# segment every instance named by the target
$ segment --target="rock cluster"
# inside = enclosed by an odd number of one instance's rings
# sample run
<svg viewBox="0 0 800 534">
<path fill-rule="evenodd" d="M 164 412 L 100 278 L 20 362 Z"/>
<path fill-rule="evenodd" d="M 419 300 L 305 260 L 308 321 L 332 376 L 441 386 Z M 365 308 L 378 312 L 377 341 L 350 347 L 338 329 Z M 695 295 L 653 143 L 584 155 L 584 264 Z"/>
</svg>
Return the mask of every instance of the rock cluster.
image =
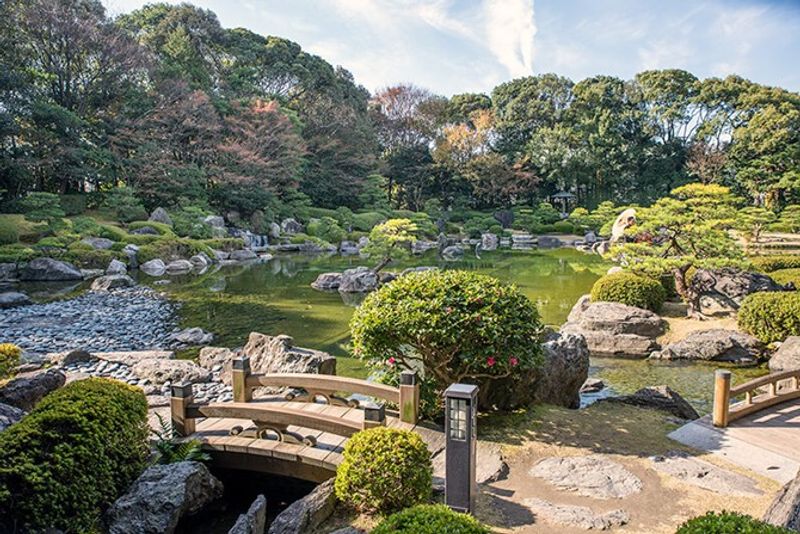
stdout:
<svg viewBox="0 0 800 534">
<path fill-rule="evenodd" d="M 315 488 L 312 492 L 305 497 L 294 502 L 274 519 L 267 534 L 301 534 L 313 531 L 333 513 L 336 500 L 334 493 L 334 480 L 330 479 Z"/>
<path fill-rule="evenodd" d="M 756 364 L 764 354 L 764 346 L 759 340 L 748 334 L 734 330 L 716 329 L 694 331 L 683 339 L 665 346 L 662 350 L 651 353 L 650 359 L 675 360 L 695 360 L 712 361 L 742 364 Z"/>
<path fill-rule="evenodd" d="M 760 273 L 748 272 L 730 268 L 715 270 L 699 269 L 692 278 L 692 289 L 700 295 L 700 310 L 703 314 L 710 315 L 722 313 L 735 313 L 739 308 L 744 298 L 753 293 L 764 291 L 787 291 L 795 288 L 783 286 L 777 283 L 768 276 Z"/>
</svg>

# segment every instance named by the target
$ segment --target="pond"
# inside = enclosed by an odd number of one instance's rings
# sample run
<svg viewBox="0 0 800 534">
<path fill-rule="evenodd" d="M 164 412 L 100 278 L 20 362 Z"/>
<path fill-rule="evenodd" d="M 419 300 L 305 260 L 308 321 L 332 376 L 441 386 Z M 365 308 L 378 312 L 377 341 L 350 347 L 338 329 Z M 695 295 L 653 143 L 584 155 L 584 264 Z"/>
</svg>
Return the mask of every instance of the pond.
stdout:
<svg viewBox="0 0 800 534">
<path fill-rule="evenodd" d="M 309 287 L 320 273 L 341 270 L 366 263 L 357 257 L 286 255 L 262 264 L 228 267 L 200 277 L 173 278 L 171 284 L 157 287 L 183 303 L 179 313 L 184 326 L 199 326 L 216 334 L 216 345 L 234 347 L 243 345 L 252 330 L 272 335 L 287 334 L 293 337 L 297 345 L 325 351 L 338 357 L 338 374 L 363 377 L 368 373 L 359 361 L 348 356 L 349 320 L 361 297 L 353 295 L 343 296 L 336 292 L 320 292 Z M 428 265 L 477 271 L 516 284 L 523 293 L 536 303 L 545 323 L 557 328 L 563 323 L 574 304 L 611 265 L 600 257 L 565 248 L 549 251 L 499 251 L 483 254 L 482 258 L 468 257 L 456 263 L 443 263 L 432 253 L 388 269 L 395 270 L 411 266 Z M 714 365 L 682 364 L 593 357 L 590 374 L 604 380 L 609 387 L 601 394 L 630 393 L 644 386 L 666 384 L 682 394 L 702 412 L 710 411 Z M 762 369 L 735 369 L 734 382 L 765 374 Z"/>
</svg>

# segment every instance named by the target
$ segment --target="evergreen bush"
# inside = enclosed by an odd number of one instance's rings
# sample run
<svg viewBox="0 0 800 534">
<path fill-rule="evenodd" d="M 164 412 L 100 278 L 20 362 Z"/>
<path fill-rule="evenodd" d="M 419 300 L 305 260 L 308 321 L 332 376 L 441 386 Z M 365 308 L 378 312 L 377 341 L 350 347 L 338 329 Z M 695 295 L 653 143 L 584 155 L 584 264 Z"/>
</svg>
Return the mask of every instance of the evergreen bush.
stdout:
<svg viewBox="0 0 800 534">
<path fill-rule="evenodd" d="M 14 368 L 18 366 L 20 362 L 22 351 L 19 347 L 11 343 L 0 343 L 0 380 L 10 376 Z"/>
<path fill-rule="evenodd" d="M 800 335 L 800 292 L 757 292 L 746 297 L 743 301 L 738 312 L 738 324 L 741 329 L 765 343 L 784 341 L 787 337 Z"/>
<path fill-rule="evenodd" d="M 376 528 L 372 530 L 372 534 L 487 534 L 491 532 L 488 528 L 481 524 L 472 516 L 454 511 L 445 505 L 437 504 L 433 505 L 427 504 L 422 504 L 401 511 L 391 515 L 378 524 Z"/>
<path fill-rule="evenodd" d="M 601 277 L 594 284 L 591 291 L 591 300 L 597 302 L 615 302 L 646 309 L 656 312 L 660 310 L 666 297 L 666 291 L 664 287 L 658 280 L 625 272 L 620 272 Z"/>
<path fill-rule="evenodd" d="M 800 268 L 800 255 L 776 255 L 772 256 L 764 256 L 751 258 L 751 262 L 757 270 L 765 273 L 769 273 L 774 271 L 786 269 L 795 269 Z"/>
<path fill-rule="evenodd" d="M 796 288 L 800 289 L 800 268 L 791 268 L 789 269 L 782 269 L 771 272 L 769 275 L 772 279 L 780 284 L 785 285 L 792 283 Z"/>
<path fill-rule="evenodd" d="M 16 244 L 19 240 L 19 231 L 14 221 L 8 218 L 0 217 L 0 245 Z"/>
<path fill-rule="evenodd" d="M 679 527 L 675 534 L 789 534 L 793 531 L 780 527 L 774 526 L 758 520 L 750 516 L 732 512 L 724 511 L 720 513 L 710 512 L 704 515 L 694 518 L 686 522 Z"/>
</svg>

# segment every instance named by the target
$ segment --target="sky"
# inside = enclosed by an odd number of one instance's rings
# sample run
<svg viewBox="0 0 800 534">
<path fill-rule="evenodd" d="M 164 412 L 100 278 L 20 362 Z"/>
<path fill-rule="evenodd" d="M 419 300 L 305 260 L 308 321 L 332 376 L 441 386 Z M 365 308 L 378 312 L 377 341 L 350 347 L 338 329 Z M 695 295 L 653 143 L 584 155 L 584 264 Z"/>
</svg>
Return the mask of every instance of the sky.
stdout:
<svg viewBox="0 0 800 534">
<path fill-rule="evenodd" d="M 488 92 L 499 83 L 533 74 L 554 72 L 577 81 L 600 73 L 628 79 L 644 69 L 683 68 L 702 78 L 736 73 L 759 83 L 800 91 L 800 0 L 366 0 L 193 0 L 192 4 L 215 11 L 223 27 L 244 27 L 262 35 L 276 35 L 298 42 L 304 49 L 352 72 L 357 82 L 372 90 L 407 81 L 447 96 L 467 92 Z M 151 2 L 136 0 L 103 0 L 111 15 L 130 11 Z"/>
</svg>

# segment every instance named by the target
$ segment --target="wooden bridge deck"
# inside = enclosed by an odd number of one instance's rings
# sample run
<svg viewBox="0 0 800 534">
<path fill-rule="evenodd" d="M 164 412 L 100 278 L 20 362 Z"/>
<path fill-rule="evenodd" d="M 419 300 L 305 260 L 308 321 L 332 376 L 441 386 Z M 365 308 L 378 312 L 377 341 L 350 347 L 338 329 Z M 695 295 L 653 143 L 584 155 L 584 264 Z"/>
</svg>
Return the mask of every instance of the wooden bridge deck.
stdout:
<svg viewBox="0 0 800 534">
<path fill-rule="evenodd" d="M 710 415 L 687 424 L 670 434 L 671 438 L 684 444 L 719 455 L 734 463 L 782 483 L 787 482 L 795 477 L 800 469 L 800 400 L 796 399 L 787 401 L 737 419 L 724 428 L 714 427 Z"/>
</svg>

